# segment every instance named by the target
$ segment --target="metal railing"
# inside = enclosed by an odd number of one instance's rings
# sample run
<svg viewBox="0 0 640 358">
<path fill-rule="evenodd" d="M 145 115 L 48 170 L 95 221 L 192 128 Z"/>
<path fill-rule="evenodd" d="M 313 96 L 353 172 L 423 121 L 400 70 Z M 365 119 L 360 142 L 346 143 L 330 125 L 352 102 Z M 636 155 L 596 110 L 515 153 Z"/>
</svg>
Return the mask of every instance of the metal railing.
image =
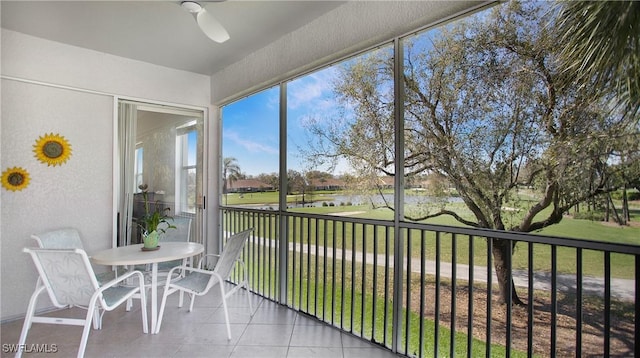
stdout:
<svg viewBox="0 0 640 358">
<path fill-rule="evenodd" d="M 396 228 L 391 221 L 225 207 L 221 211 L 224 232 L 231 233 L 251 227 L 256 229 L 245 248 L 244 259 L 249 266 L 251 287 L 255 293 L 312 316 L 328 324 L 406 356 L 428 357 L 525 356 L 640 356 L 640 282 L 640 246 L 618 244 L 518 233 L 401 222 Z M 516 306 L 508 294 L 506 304 L 500 303 L 492 253 L 494 238 L 519 244 L 508 246 L 513 259 L 506 264 L 512 266 L 513 280 L 508 292 L 515 290 L 525 304 Z"/>
</svg>

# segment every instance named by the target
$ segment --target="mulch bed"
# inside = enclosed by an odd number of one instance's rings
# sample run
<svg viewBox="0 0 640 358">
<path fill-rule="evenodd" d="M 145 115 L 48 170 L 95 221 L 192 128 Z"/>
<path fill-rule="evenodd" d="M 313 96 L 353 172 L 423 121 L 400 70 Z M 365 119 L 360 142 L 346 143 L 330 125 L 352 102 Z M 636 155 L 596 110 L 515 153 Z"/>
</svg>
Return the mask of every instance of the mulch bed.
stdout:
<svg viewBox="0 0 640 358">
<path fill-rule="evenodd" d="M 550 292 L 534 291 L 533 338 L 532 351 L 539 357 L 576 357 L 576 301 L 575 296 L 559 292 L 557 297 L 556 332 L 556 352 L 552 355 L 551 348 L 552 310 Z M 601 298 L 591 297 L 584 297 L 582 307 L 583 311 L 581 357 L 604 357 L 604 303 Z M 617 302 L 612 302 L 610 342 L 610 357 L 626 357 L 633 356 L 634 344 L 634 319 L 635 309 L 632 302 Z M 499 292 L 495 288 L 491 295 L 491 342 L 504 346 L 506 341 L 506 329 L 507 305 L 498 303 Z M 473 287 L 473 337 L 486 342 L 487 292 L 486 287 Z M 528 306 L 513 306 L 511 339 L 513 349 L 526 352 L 528 348 Z M 467 334 L 469 290 L 467 286 L 458 286 L 456 290 L 455 325 L 456 331 Z M 440 324 L 446 327 L 451 325 L 451 287 L 447 284 L 441 284 L 440 293 Z M 424 317 L 430 319 L 435 319 L 435 283 L 425 283 L 425 298 Z M 420 300 L 420 294 L 412 294 L 411 307 L 413 311 L 418 311 Z M 521 289 L 517 292 L 524 302 L 527 297 L 527 291 Z M 412 282 L 413 287 L 419 287 L 419 278 Z"/>
</svg>

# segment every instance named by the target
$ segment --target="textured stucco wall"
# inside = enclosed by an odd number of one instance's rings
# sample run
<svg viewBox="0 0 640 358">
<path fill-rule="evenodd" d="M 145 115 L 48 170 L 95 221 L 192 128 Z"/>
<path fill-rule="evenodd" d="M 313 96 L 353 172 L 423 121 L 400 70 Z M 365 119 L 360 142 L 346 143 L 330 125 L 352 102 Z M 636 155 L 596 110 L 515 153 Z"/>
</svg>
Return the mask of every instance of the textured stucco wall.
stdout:
<svg viewBox="0 0 640 358">
<path fill-rule="evenodd" d="M 14 81 L 2 80 L 2 170 L 18 165 L 28 171 L 31 179 L 29 186 L 21 191 L 14 192 L 3 189 L 0 195 L 2 210 L 1 262 L 2 268 L 2 317 L 18 314 L 26 310 L 26 303 L 35 286 L 35 269 L 29 256 L 21 252 L 23 247 L 35 245 L 28 235 L 46 230 L 71 226 L 79 229 L 88 252 L 109 247 L 111 243 L 112 184 L 111 136 L 104 134 L 112 132 L 112 121 L 95 119 L 112 117 L 113 97 L 59 89 Z M 64 165 L 52 167 L 39 162 L 34 156 L 32 150 L 35 140 L 46 133 L 60 133 L 71 143 L 72 156 Z"/>
<path fill-rule="evenodd" d="M 164 67 L 102 53 L 96 51 L 54 42 L 8 30 L 2 28 L 2 54 L 1 61 L 2 75 L 85 89 L 150 100 L 197 106 L 206 106 L 209 102 L 210 77 L 203 75 Z"/>
<path fill-rule="evenodd" d="M 156 102 L 188 105 L 207 108 L 210 97 L 210 77 L 161 67 L 33 37 L 3 29 L 1 48 L 1 75 L 0 159 L 2 171 L 14 166 L 26 168 L 32 179 L 27 189 L 16 192 L 0 189 L 0 261 L 2 279 L 0 283 L 0 319 L 6 320 L 23 316 L 36 281 L 36 273 L 30 258 L 21 251 L 22 247 L 33 245 L 30 234 L 67 226 L 79 228 L 88 253 L 111 246 L 113 233 L 114 100 L 117 95 Z M 38 137 L 50 132 L 62 134 L 72 145 L 72 157 L 63 166 L 49 167 L 36 160 L 32 151 L 33 145 Z M 48 306 L 45 298 L 42 306 Z"/>
</svg>

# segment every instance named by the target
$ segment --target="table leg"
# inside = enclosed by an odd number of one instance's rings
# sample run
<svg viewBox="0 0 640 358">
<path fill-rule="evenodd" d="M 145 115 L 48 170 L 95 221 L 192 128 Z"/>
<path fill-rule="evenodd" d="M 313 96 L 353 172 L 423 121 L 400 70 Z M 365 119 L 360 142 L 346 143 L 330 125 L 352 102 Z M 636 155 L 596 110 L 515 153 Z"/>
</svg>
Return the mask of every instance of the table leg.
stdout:
<svg viewBox="0 0 640 358">
<path fill-rule="evenodd" d="M 157 320 L 158 316 L 157 307 L 157 281 L 158 267 L 158 263 L 154 262 L 152 265 L 151 289 L 151 330 L 152 334 L 157 334 Z"/>
</svg>

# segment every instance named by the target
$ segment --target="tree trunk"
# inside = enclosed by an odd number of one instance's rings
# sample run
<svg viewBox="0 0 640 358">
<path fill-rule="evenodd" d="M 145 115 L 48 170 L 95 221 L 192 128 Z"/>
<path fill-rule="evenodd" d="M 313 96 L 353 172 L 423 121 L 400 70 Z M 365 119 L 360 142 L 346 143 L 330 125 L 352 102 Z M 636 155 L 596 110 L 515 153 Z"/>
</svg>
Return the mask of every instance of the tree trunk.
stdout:
<svg viewBox="0 0 640 358">
<path fill-rule="evenodd" d="M 225 199 L 225 205 L 228 205 L 227 190 L 227 181 L 226 176 L 223 180 L 223 192 Z"/>
<path fill-rule="evenodd" d="M 618 225 L 623 225 L 622 222 L 622 220 L 618 214 L 617 210 L 611 196 L 611 193 L 608 193 L 607 196 L 608 200 L 610 203 L 613 213 L 614 214 L 616 223 L 620 224 Z"/>
<path fill-rule="evenodd" d="M 509 299 L 509 295 L 511 292 L 511 299 L 513 304 L 518 305 L 524 305 L 524 303 L 520 300 L 516 291 L 512 276 L 511 264 L 512 262 L 512 257 L 509 253 L 509 244 L 510 246 L 512 241 L 500 239 L 491 239 L 493 244 L 492 249 L 494 260 L 494 264 L 500 292 L 499 303 L 507 303 Z"/>
<path fill-rule="evenodd" d="M 623 188 L 622 198 L 623 202 L 622 205 L 623 215 L 623 225 L 627 225 L 630 220 L 630 216 L 628 198 L 627 190 L 626 185 Z"/>
</svg>

